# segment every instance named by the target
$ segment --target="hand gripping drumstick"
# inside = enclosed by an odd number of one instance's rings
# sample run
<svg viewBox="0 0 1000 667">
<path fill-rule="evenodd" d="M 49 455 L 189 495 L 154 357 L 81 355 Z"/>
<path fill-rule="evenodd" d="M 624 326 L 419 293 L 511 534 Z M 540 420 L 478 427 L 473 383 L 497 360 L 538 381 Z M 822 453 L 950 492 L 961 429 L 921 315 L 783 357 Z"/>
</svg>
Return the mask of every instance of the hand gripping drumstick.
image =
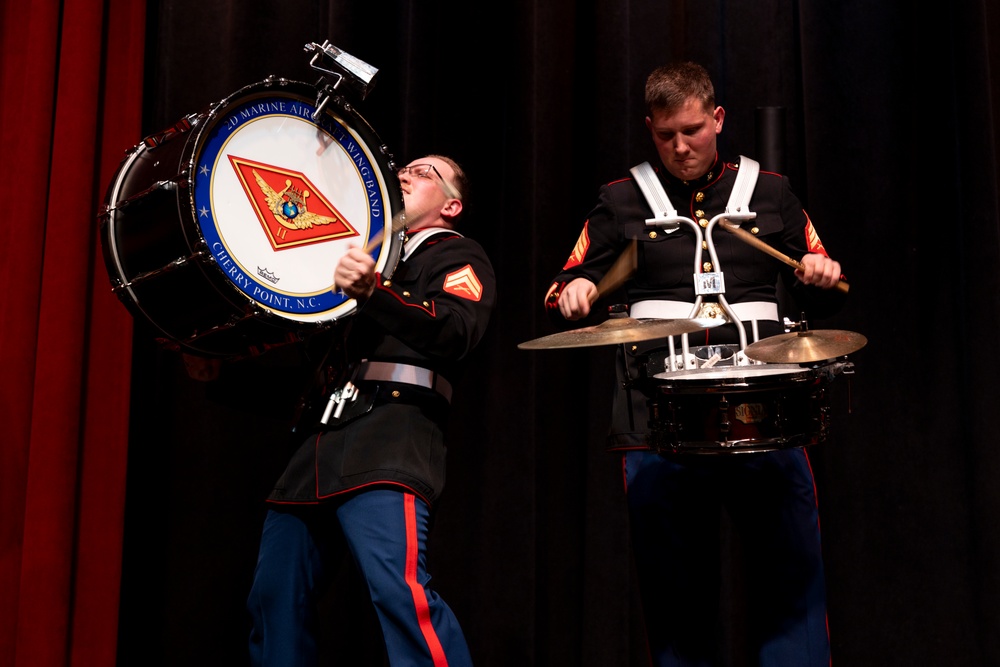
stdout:
<svg viewBox="0 0 1000 667">
<path fill-rule="evenodd" d="M 393 216 L 391 223 L 391 234 L 395 235 L 406 227 L 406 219 L 405 210 L 401 210 Z M 381 244 L 385 234 L 385 228 L 384 228 L 371 237 L 363 249 L 363 253 L 370 254 Z M 334 280 L 331 285 L 331 291 L 336 292 L 338 288 Z"/>
<path fill-rule="evenodd" d="M 391 235 L 395 235 L 401 231 L 406 227 L 407 219 L 405 208 L 395 214 L 392 219 L 390 229 Z M 368 240 L 368 242 L 362 250 L 367 254 L 373 252 L 382 242 L 385 232 L 384 228 Z M 457 190 L 449 183 L 443 179 L 439 179 L 439 185 L 447 197 L 455 199 L 461 199 Z M 418 217 L 427 211 L 421 211 L 414 217 Z M 334 283 L 331 288 L 336 291 L 336 284 Z"/>
<path fill-rule="evenodd" d="M 726 219 L 721 219 L 721 226 L 728 231 L 747 243 L 782 261 L 784 263 L 792 267 L 800 270 L 804 268 L 802 263 L 775 249 L 764 242 L 738 226 L 730 222 Z M 849 291 L 849 284 L 841 279 L 835 286 L 835 288 L 845 293 Z"/>
</svg>

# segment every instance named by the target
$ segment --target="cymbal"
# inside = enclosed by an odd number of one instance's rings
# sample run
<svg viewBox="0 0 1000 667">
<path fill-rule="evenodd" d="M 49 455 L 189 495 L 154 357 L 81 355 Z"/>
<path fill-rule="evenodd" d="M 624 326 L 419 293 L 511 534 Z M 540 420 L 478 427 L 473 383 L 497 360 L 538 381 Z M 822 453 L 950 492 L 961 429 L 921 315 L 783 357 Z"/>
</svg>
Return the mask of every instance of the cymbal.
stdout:
<svg viewBox="0 0 1000 667">
<path fill-rule="evenodd" d="M 611 318 L 598 325 L 553 334 L 518 344 L 518 349 L 550 349 L 598 346 L 641 341 L 694 332 L 726 323 L 725 318 L 671 319 L 641 319 L 625 318 Z"/>
<path fill-rule="evenodd" d="M 866 337 L 857 333 L 841 330 L 809 330 L 798 332 L 793 332 L 769 337 L 747 346 L 744 352 L 746 356 L 757 361 L 768 363 L 805 363 L 830 359 L 849 354 L 863 348 L 867 343 Z"/>
</svg>

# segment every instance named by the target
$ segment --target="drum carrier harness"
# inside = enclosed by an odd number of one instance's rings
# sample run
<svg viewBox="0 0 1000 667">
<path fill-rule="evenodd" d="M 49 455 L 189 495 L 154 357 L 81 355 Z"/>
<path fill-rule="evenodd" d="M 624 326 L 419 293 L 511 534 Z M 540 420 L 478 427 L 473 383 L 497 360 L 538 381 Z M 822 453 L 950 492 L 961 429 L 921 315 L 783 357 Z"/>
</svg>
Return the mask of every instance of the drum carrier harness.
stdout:
<svg viewBox="0 0 1000 667">
<path fill-rule="evenodd" d="M 776 304 L 768 302 L 752 302 L 729 304 L 724 296 L 725 284 L 712 236 L 717 224 L 736 224 L 755 219 L 757 215 L 748 208 L 760 169 L 758 161 L 741 155 L 736 181 L 724 212 L 711 218 L 703 232 L 701 226 L 692 219 L 679 215 L 662 186 L 655 170 L 648 161 L 633 167 L 630 171 L 653 212 L 653 216 L 645 221 L 647 227 L 654 227 L 667 234 L 677 231 L 682 223 L 687 225 L 695 232 L 696 246 L 693 268 L 696 298 L 693 303 L 664 300 L 646 300 L 632 304 L 629 315 L 636 319 L 715 318 L 723 317 L 737 326 L 740 342 L 736 365 L 746 365 L 757 363 L 746 356 L 747 336 L 743 321 L 751 321 L 753 343 L 759 339 L 757 320 L 779 320 Z M 681 334 L 682 348 L 680 362 L 676 356 L 673 337 L 668 337 L 669 355 L 666 370 L 673 371 L 683 368 L 699 368 L 699 361 L 690 351 L 688 334 Z M 701 271 L 703 247 L 708 249 L 714 271 Z M 705 302 L 705 295 L 713 295 L 715 300 Z M 710 360 L 701 366 L 711 366 L 716 361 Z"/>
</svg>

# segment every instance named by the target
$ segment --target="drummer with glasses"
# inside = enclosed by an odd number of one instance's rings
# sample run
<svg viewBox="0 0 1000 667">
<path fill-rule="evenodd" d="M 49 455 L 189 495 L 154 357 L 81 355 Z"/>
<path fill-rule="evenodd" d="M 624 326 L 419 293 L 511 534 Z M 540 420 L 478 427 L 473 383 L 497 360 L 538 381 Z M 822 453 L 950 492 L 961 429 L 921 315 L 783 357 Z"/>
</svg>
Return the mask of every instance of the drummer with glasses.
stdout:
<svg viewBox="0 0 1000 667">
<path fill-rule="evenodd" d="M 457 231 L 468 204 L 469 184 L 460 164 L 446 156 L 428 155 L 398 169 L 406 226 L 401 259 L 390 278 L 378 274 L 373 257 L 359 246 L 351 247 L 332 270 L 334 285 L 359 303 L 342 340 L 334 338 L 322 369 L 326 387 L 299 429 L 305 435 L 269 496 L 256 570 L 248 604 L 253 623 L 249 647 L 252 665 L 300 667 L 318 664 L 318 603 L 326 597 L 341 562 L 348 562 L 363 577 L 380 624 L 390 665 L 472 665 L 471 654 L 458 619 L 438 592 L 431 588 L 427 550 L 432 515 L 444 490 L 446 453 L 445 424 L 469 354 L 484 337 L 496 300 L 496 282 L 491 263 L 480 244 Z"/>
</svg>

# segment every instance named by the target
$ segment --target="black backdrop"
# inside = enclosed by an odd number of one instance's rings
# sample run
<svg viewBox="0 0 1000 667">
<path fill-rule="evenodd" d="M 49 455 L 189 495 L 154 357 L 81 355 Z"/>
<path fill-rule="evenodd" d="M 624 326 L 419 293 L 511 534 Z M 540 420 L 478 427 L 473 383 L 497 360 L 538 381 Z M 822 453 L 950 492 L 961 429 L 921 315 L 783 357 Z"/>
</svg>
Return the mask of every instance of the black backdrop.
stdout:
<svg viewBox="0 0 1000 667">
<path fill-rule="evenodd" d="M 1000 561 L 997 433 L 998 224 L 996 107 L 998 87 L 997 10 L 978 0 L 913 4 L 907 0 L 837 3 L 553 0 L 509 3 L 264 0 L 254 2 L 150 0 L 144 99 L 146 133 L 157 131 L 272 74 L 313 83 L 304 44 L 327 40 L 380 69 L 373 93 L 357 107 L 400 161 L 435 151 L 459 158 L 473 179 L 475 201 L 468 233 L 482 242 L 493 259 L 500 285 L 499 311 L 456 399 L 448 486 L 434 528 L 430 566 L 437 588 L 457 611 L 478 665 L 631 666 L 644 664 L 618 462 L 603 450 L 610 384 L 611 348 L 526 352 L 516 344 L 551 332 L 540 311 L 546 283 L 567 258 L 599 185 L 654 155 L 643 124 L 642 85 L 652 67 L 679 56 L 705 63 L 716 79 L 718 100 L 728 111 L 720 148 L 727 155 L 755 153 L 755 108 L 785 108 L 784 165 L 832 255 L 842 261 L 851 289 L 850 305 L 836 317 L 810 326 L 863 332 L 870 343 L 852 356 L 858 373 L 836 385 L 834 428 L 829 441 L 810 450 L 817 477 L 829 584 L 829 617 L 835 665 L 1000 665 Z M 158 348 L 141 322 L 136 330 L 119 665 L 237 665 L 246 662 L 247 619 L 243 606 L 255 559 L 264 496 L 284 463 L 291 401 L 302 378 L 287 368 L 285 352 L 230 366 L 214 384 L 188 379 L 177 355 Z M 331 602 L 323 642 L 346 665 L 381 665 L 378 635 L 357 582 L 345 571 L 339 598 Z M 729 572 L 729 663 L 740 666 L 738 589 L 741 573 Z"/>
</svg>

